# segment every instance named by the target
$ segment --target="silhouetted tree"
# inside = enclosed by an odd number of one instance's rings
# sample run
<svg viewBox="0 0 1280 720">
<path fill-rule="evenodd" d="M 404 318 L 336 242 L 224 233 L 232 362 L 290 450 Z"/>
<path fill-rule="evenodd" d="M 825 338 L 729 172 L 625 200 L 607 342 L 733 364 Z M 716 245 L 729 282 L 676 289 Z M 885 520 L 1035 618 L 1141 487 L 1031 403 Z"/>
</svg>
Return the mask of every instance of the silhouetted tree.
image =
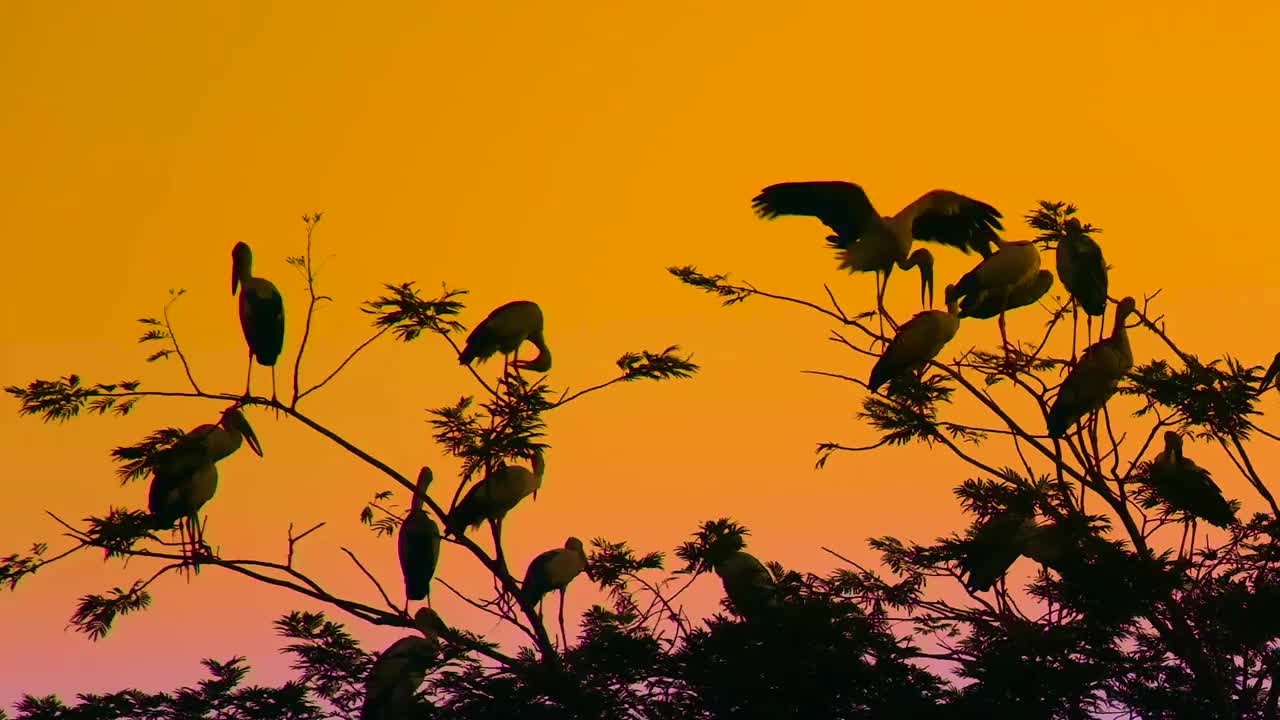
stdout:
<svg viewBox="0 0 1280 720">
<path fill-rule="evenodd" d="M 869 452 L 914 443 L 943 447 L 973 468 L 974 477 L 958 478 L 954 493 L 973 523 L 931 543 L 873 537 L 883 567 L 869 569 L 828 549 L 840 565 L 824 574 L 804 573 L 750 556 L 746 528 L 727 517 L 704 522 L 673 554 L 680 564 L 668 569 L 666 555 L 600 536 L 590 541 L 586 574 L 609 598 L 582 615 L 576 642 L 557 647 L 506 565 L 496 524 L 492 554 L 464 534 L 450 535 L 494 576 L 494 598 L 467 600 L 521 629 L 530 643 L 514 652 L 451 626 L 420 690 L 422 718 L 716 719 L 725 718 L 1276 718 L 1280 691 L 1279 509 L 1247 450 L 1254 434 L 1280 439 L 1258 426 L 1258 399 L 1277 374 L 1228 357 L 1206 363 L 1178 347 L 1150 306 L 1157 292 L 1134 303 L 1135 332 L 1151 333 L 1168 349 L 1169 359 L 1138 357 L 1133 364 L 1073 383 L 1103 382 L 1102 403 L 1055 439 L 1045 431 L 1064 375 L 1097 362 L 1100 352 L 1056 356 L 1072 305 L 1050 293 L 1044 334 L 1029 344 L 1014 337 L 996 353 L 951 342 L 917 373 L 899 374 L 863 399 L 860 418 L 881 435 L 871 446 L 820 443 L 817 466 L 844 452 Z M 585 394 L 620 381 L 689 377 L 697 368 L 673 349 L 622 355 L 618 377 L 574 394 L 512 372 L 474 397 L 432 410 L 435 441 L 463 463 L 462 484 L 448 508 L 427 497 L 427 511 L 442 525 L 468 483 L 510 460 L 532 460 L 545 452 L 545 415 Z M 410 617 L 369 577 L 386 606 L 333 596 L 296 568 L 291 550 L 311 532 L 291 533 L 287 562 L 226 560 L 207 547 L 179 554 L 163 543 L 143 511 L 114 508 L 79 527 L 63 522 L 79 544 L 114 557 L 158 560 L 157 575 L 112 592 L 84 597 L 72 623 L 95 639 L 109 631 L 116 616 L 145 609 L 150 581 L 166 572 L 208 565 L 291 590 L 365 622 L 411 628 Z M 214 705 L 191 705 L 192 716 L 254 717 L 250 699 L 266 697 L 283 717 L 358 717 L 372 659 L 341 626 L 318 613 L 293 613 L 276 622 L 300 677 L 282 687 L 239 696 L 243 663 L 208 666 L 235 676 Z M 307 216 L 307 253 L 289 261 L 303 272 L 310 303 L 288 400 L 247 399 L 315 430 L 412 492 L 413 482 L 297 409 L 300 400 L 330 380 L 368 344 L 387 332 L 407 343 L 426 333 L 442 337 L 456 353 L 461 290 L 426 299 L 408 282 L 365 304 L 378 330 L 325 379 L 300 393 L 297 375 L 318 296 L 309 252 L 317 216 Z M 169 344 L 151 358 L 176 356 L 186 369 L 192 392 L 148 392 L 136 381 L 89 385 L 76 375 L 9 388 L 25 413 L 63 421 L 85 411 L 126 414 L 141 397 L 158 394 L 237 401 L 238 395 L 201 392 L 177 344 L 166 306 L 163 319 L 148 319 L 144 342 Z M 870 322 L 878 312 L 847 314 L 829 288 L 824 302 L 787 297 L 689 267 L 672 267 L 678 280 L 737 304 L 758 296 L 817 311 L 841 327 L 830 339 L 872 365 L 889 340 Z M 1272 511 L 1239 518 L 1238 503 L 1221 504 L 1205 475 L 1178 475 L 1200 451 L 1163 436 L 1167 430 L 1218 445 Z M 1044 203 L 1027 218 L 1044 250 L 1099 232 L 1065 203 Z M 87 696 L 71 711 L 51 699 L 25 699 L 21 717 L 93 717 L 161 697 L 130 691 L 114 696 Z M 161 427 L 139 443 L 114 451 L 124 481 L 144 476 L 183 432 Z M 677 602 L 690 582 L 712 572 L 725 584 L 724 613 L 694 621 Z M 59 557 L 42 544 L 0 560 L 0 579 L 10 586 Z M 362 511 L 361 518 L 377 534 L 394 535 L 403 516 L 383 490 Z M 986 317 L 1036 311 L 1008 293 L 967 299 Z M 1005 574 L 1014 567 L 1037 569 L 1021 587 Z M 1123 268 L 1107 280 L 1112 291 L 1129 287 Z M 853 374 L 809 371 L 865 388 Z M 1097 308 L 1091 295 L 1079 304 L 1091 316 Z"/>
</svg>

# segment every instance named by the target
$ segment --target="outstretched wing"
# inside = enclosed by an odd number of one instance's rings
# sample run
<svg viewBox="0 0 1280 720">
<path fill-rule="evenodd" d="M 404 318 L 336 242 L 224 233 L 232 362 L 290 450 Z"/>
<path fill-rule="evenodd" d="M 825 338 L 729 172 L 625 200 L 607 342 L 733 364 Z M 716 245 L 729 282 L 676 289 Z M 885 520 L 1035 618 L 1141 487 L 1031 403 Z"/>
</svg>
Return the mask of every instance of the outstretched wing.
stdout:
<svg viewBox="0 0 1280 720">
<path fill-rule="evenodd" d="M 766 187 L 753 199 L 752 206 L 758 216 L 764 219 L 772 219 L 784 215 L 812 216 L 818 218 L 849 244 L 861 236 L 867 224 L 878 216 L 866 194 L 858 184 L 841 181 L 809 181 L 781 183 Z"/>
<path fill-rule="evenodd" d="M 899 217 L 910 218 L 912 235 L 915 239 L 949 245 L 965 252 L 976 251 L 984 257 L 990 256 L 997 237 L 997 231 L 1002 230 L 1001 213 L 991 205 L 948 190 L 933 190 L 922 195 L 901 211 Z"/>
</svg>

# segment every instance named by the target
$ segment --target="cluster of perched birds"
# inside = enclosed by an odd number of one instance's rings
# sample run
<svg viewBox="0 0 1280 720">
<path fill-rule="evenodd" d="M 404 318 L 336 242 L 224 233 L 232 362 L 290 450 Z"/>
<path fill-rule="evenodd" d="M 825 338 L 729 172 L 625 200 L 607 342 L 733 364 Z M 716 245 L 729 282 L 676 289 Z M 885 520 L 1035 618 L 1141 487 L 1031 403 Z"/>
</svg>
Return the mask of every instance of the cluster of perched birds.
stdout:
<svg viewBox="0 0 1280 720">
<path fill-rule="evenodd" d="M 767 187 L 752 202 L 761 218 L 796 215 L 816 216 L 835 233 L 826 239 L 848 272 L 875 272 L 877 309 L 884 318 L 884 293 L 893 268 L 920 269 L 922 304 L 933 305 L 933 257 L 927 248 L 911 249 L 917 239 L 980 254 L 983 260 L 944 291 L 946 310 L 925 309 L 900 326 L 873 368 L 867 386 L 874 392 L 894 379 L 923 371 L 957 333 L 960 318 L 998 319 L 1005 340 L 1004 312 L 1035 303 L 1053 286 L 1053 273 L 1040 267 L 1040 255 L 1034 241 L 1005 241 L 998 236 L 1001 215 L 993 206 L 945 189 L 926 193 L 893 216 L 880 216 L 858 184 L 833 181 L 781 183 Z M 249 353 L 245 398 L 223 411 L 217 424 L 202 424 L 153 456 L 149 507 L 156 529 L 177 528 L 190 542 L 193 555 L 203 548 L 203 533 L 197 514 L 217 490 L 217 463 L 236 452 L 245 440 L 259 457 L 263 447 L 240 409 L 249 398 L 253 362 L 272 369 L 272 405 L 277 405 L 274 368 L 284 346 L 284 298 L 269 280 L 252 276 L 252 251 L 240 242 L 233 249 L 232 294 L 238 294 L 239 319 Z M 1071 368 L 1047 416 L 1048 436 L 1056 439 L 1107 402 L 1134 361 L 1123 323 L 1137 308 L 1128 296 L 1118 302 L 1111 335 L 1089 346 Z M 438 656 L 446 626 L 434 609 L 423 607 L 413 617 L 420 635 L 398 639 L 379 656 L 369 674 L 362 719 L 405 717 L 426 671 Z M 544 337 L 542 311 L 535 302 L 521 300 L 496 308 L 470 333 L 458 359 L 463 366 L 502 353 L 505 372 L 550 371 L 551 354 Z M 1031 507 L 1019 507 L 993 518 L 976 534 L 967 564 L 970 589 L 988 590 L 1020 554 L 1050 563 L 1056 556 L 1045 527 L 1036 525 Z M 502 463 L 474 484 L 445 518 L 445 534 L 457 537 L 488 522 L 497 541 L 505 516 L 541 487 L 546 467 L 541 454 L 534 455 L 530 468 Z M 1206 471 L 1181 454 L 1181 435 L 1167 432 L 1165 451 L 1147 467 L 1148 484 L 1170 508 L 1224 526 L 1234 521 L 1233 511 Z M 433 473 L 425 466 L 419 472 L 410 507 L 397 535 L 397 550 L 408 601 L 428 600 L 441 549 L 442 531 L 423 508 Z M 1074 304 L 1089 318 L 1103 316 L 1107 300 L 1107 270 L 1099 246 L 1074 219 L 1069 219 L 1056 247 L 1058 273 Z M 775 583 L 766 566 L 737 544 L 712 549 L 707 557 L 735 608 L 748 618 L 776 606 Z M 561 547 L 542 552 L 529 563 L 520 588 L 521 601 L 538 609 L 546 593 L 559 590 L 561 635 L 565 589 L 588 565 L 582 541 L 570 536 Z M 533 360 L 519 360 L 519 348 L 528 340 L 539 352 Z"/>
<path fill-rule="evenodd" d="M 890 381 L 924 371 L 956 334 L 961 318 L 999 319 L 1002 342 L 1009 347 L 1003 318 L 1007 311 L 1036 303 L 1054 284 L 1053 272 L 1042 268 L 1035 240 L 1007 241 L 999 237 L 1001 214 L 991 205 L 946 189 L 925 193 L 892 216 L 880 216 L 859 184 L 841 181 L 783 182 L 765 188 L 752 200 L 756 213 L 765 220 L 787 215 L 816 217 L 835 233 L 825 239 L 836 250 L 840 268 L 853 273 L 874 272 L 877 279 L 877 309 L 883 319 L 885 290 L 892 269 L 920 269 L 922 302 L 932 306 L 933 257 L 927 248 L 911 249 L 916 241 L 932 242 L 983 256 L 977 265 L 944 290 L 946 310 L 925 310 L 901 325 L 873 367 L 867 385 L 873 393 Z M 1108 402 L 1135 361 L 1124 323 L 1137 309 L 1134 297 L 1118 300 L 1111 334 L 1090 345 L 1073 363 L 1046 416 L 1048 438 L 1058 440 Z M 966 563 L 971 590 L 988 590 L 1021 553 L 1050 565 L 1061 553 L 1051 527 L 1037 525 L 1030 507 L 1011 509 L 987 522 L 976 534 Z M 1145 482 L 1159 500 L 1191 522 L 1198 517 L 1223 528 L 1235 521 L 1234 511 L 1208 473 L 1182 454 L 1182 435 L 1168 431 L 1163 452 L 1145 467 Z M 1055 249 L 1057 274 L 1070 296 L 1073 312 L 1083 309 L 1087 319 L 1104 316 L 1108 298 L 1108 269 L 1099 246 L 1077 219 L 1065 219 Z"/>
</svg>

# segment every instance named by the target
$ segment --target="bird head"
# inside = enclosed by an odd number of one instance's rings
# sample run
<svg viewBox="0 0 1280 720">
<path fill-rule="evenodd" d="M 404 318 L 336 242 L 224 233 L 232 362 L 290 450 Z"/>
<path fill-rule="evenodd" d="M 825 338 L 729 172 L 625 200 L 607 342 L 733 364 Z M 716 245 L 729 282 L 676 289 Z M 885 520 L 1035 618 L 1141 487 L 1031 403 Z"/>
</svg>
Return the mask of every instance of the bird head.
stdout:
<svg viewBox="0 0 1280 720">
<path fill-rule="evenodd" d="M 925 248 L 918 248 L 909 256 L 907 265 L 918 266 L 921 278 L 921 304 L 925 305 L 927 293 L 928 302 L 927 307 L 932 308 L 934 297 L 934 259 L 931 253 Z"/>
<path fill-rule="evenodd" d="M 229 430 L 235 429 L 243 436 L 250 447 L 260 458 L 264 456 L 261 444 L 251 426 L 241 411 L 238 402 L 223 412 L 220 425 Z"/>
<path fill-rule="evenodd" d="M 1116 312 L 1117 322 L 1123 322 L 1127 316 L 1136 312 L 1136 301 L 1132 296 L 1127 296 L 1118 302 Z"/>
<path fill-rule="evenodd" d="M 1177 456 L 1181 456 L 1183 445 L 1183 439 L 1180 433 L 1173 431 L 1166 431 L 1164 434 L 1164 439 L 1166 451 Z"/>
<path fill-rule="evenodd" d="M 437 612 L 429 608 L 421 608 L 414 614 L 414 625 L 427 639 L 436 639 L 447 630 L 447 626 Z"/>
<path fill-rule="evenodd" d="M 569 550 L 579 551 L 580 552 L 584 551 L 584 546 L 581 540 L 575 537 L 568 537 L 563 547 Z"/>
<path fill-rule="evenodd" d="M 420 510 L 428 488 L 433 478 L 432 470 L 428 466 L 423 466 L 418 473 L 416 485 L 411 509 L 415 511 Z"/>
<path fill-rule="evenodd" d="M 958 299 L 955 285 L 948 284 L 944 289 L 944 299 L 948 312 L 954 314 L 958 314 Z"/>
<path fill-rule="evenodd" d="M 250 276 L 252 263 L 252 252 L 249 246 L 243 242 L 238 242 L 234 247 L 232 253 L 233 264 L 232 273 L 232 296 L 236 295 L 238 287 L 242 278 L 246 278 Z"/>
</svg>

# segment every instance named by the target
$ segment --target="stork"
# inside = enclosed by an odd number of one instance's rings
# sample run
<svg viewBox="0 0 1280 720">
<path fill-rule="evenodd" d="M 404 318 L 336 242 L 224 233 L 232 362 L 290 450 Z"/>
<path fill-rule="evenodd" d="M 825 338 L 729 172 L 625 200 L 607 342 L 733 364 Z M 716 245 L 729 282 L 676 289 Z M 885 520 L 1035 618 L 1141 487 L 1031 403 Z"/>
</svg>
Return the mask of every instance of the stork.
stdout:
<svg viewBox="0 0 1280 720">
<path fill-rule="evenodd" d="M 1111 336 L 1095 343 L 1086 349 L 1062 383 L 1046 420 L 1049 438 L 1061 439 L 1067 430 L 1087 415 L 1102 408 L 1116 390 L 1119 382 L 1132 367 L 1134 359 L 1124 322 L 1128 316 L 1136 311 L 1136 301 L 1131 297 L 1125 297 L 1118 304 Z"/>
<path fill-rule="evenodd" d="M 966 553 L 959 563 L 961 571 L 967 576 L 963 584 L 971 592 L 988 592 L 995 582 L 1006 573 L 1019 556 L 1023 554 L 1024 538 L 1037 527 L 1033 515 L 1025 508 L 1010 508 L 994 515 L 981 525 L 976 528 L 966 546 Z"/>
<path fill-rule="evenodd" d="M 750 621 L 758 618 L 763 610 L 777 607 L 776 586 L 773 576 L 760 560 L 740 548 L 714 558 L 711 563 L 715 572 L 721 579 L 725 594 L 739 614 Z"/>
<path fill-rule="evenodd" d="M 536 453 L 532 461 L 533 471 L 521 466 L 505 465 L 496 469 L 470 488 L 459 503 L 453 508 L 446 519 L 446 533 L 459 537 L 468 528 L 478 527 L 487 520 L 490 524 L 495 544 L 495 551 L 501 558 L 502 552 L 500 541 L 502 522 L 506 515 L 525 497 L 532 494 L 535 500 L 545 472 L 545 464 L 541 453 Z"/>
<path fill-rule="evenodd" d="M 432 471 L 424 466 L 419 473 L 410 511 L 400 526 L 397 541 L 398 556 L 404 581 L 407 600 L 418 601 L 429 598 L 430 584 L 439 561 L 441 540 L 440 529 L 422 508 L 427 489 L 432 480 Z"/>
<path fill-rule="evenodd" d="M 563 602 L 567 585 L 587 568 L 587 559 L 582 541 L 575 537 L 568 537 L 562 548 L 557 548 L 540 553 L 529 564 L 521 587 L 526 602 L 531 606 L 540 607 L 543 596 L 552 590 L 559 590 L 559 625 L 561 637 L 567 647 L 567 637 L 564 626 Z"/>
<path fill-rule="evenodd" d="M 1075 354 L 1075 335 L 1078 323 L 1078 309 L 1084 309 L 1087 324 L 1086 341 L 1092 341 L 1091 330 L 1092 317 L 1105 315 L 1108 286 L 1107 267 L 1100 247 L 1077 218 L 1067 218 L 1063 225 L 1063 231 L 1057 242 L 1055 253 L 1057 273 L 1072 300 L 1073 328 L 1073 359 Z"/>
<path fill-rule="evenodd" d="M 999 308 L 998 320 L 1003 346 L 1008 347 L 1004 313 L 1010 308 L 1009 298 L 1017 287 L 1036 281 L 1040 267 L 1039 251 L 1033 241 L 998 241 L 999 250 L 983 260 L 956 283 L 954 293 L 957 299 L 967 299 L 971 306 L 995 303 Z"/>
<path fill-rule="evenodd" d="M 1002 215 L 990 205 L 948 190 L 933 190 L 922 195 L 892 216 L 880 216 L 859 184 L 841 181 L 781 182 L 764 188 L 752 201 L 754 211 L 760 218 L 771 219 L 784 215 L 815 216 L 837 234 L 827 238 L 829 245 L 837 250 L 841 268 L 854 272 L 875 272 L 877 281 L 877 309 L 883 313 L 883 299 L 889 276 L 895 266 L 907 270 L 918 267 L 921 274 L 923 305 L 927 291 L 931 308 L 933 255 L 923 248 L 911 253 L 912 242 L 917 239 L 951 246 L 968 253 L 975 250 L 985 258 L 990 255 Z"/>
<path fill-rule="evenodd" d="M 901 326 L 893 339 L 873 367 L 868 384 L 869 389 L 874 392 L 887 381 L 924 368 L 957 333 L 959 325 L 959 318 L 954 286 L 947 286 L 944 291 L 947 304 L 947 311 L 931 310 L 920 312 Z"/>
<path fill-rule="evenodd" d="M 423 636 L 407 636 L 397 640 L 381 653 L 374 662 L 366 680 L 366 690 L 359 720 L 401 720 L 413 716 L 416 691 L 425 678 L 426 672 L 438 657 L 440 649 L 439 637 L 445 627 L 438 614 L 427 608 L 420 608 L 414 616 L 414 624 Z"/>
<path fill-rule="evenodd" d="M 218 478 L 215 463 L 231 455 L 247 440 L 250 447 L 260 458 L 264 455 L 256 434 L 236 404 L 224 410 L 218 424 L 203 424 L 187 433 L 170 447 L 156 453 L 151 462 L 153 476 L 148 495 L 148 505 L 154 529 L 168 529 L 181 519 L 186 519 L 186 533 L 190 539 L 194 556 L 203 533 L 196 514 L 216 493 Z"/>
<path fill-rule="evenodd" d="M 1036 302 L 1050 290 L 1054 283 L 1054 276 L 1051 271 L 1041 269 L 1030 281 L 1018 285 L 1011 289 L 1005 299 L 991 293 L 980 297 L 970 296 L 963 299 L 959 304 L 959 318 L 988 319 L 1002 315 L 1002 312 L 1030 305 Z"/>
<path fill-rule="evenodd" d="M 1155 494 L 1169 507 L 1183 513 L 1190 519 L 1201 518 L 1216 526 L 1225 529 L 1236 522 L 1234 511 L 1208 472 L 1183 454 L 1183 437 L 1176 431 L 1167 431 L 1164 435 L 1164 450 L 1148 465 L 1147 483 Z"/>
<path fill-rule="evenodd" d="M 276 287 L 268 279 L 252 276 L 252 251 L 246 243 L 238 242 L 233 249 L 232 295 L 236 295 L 239 286 L 239 315 L 242 332 L 249 349 L 249 362 L 246 380 L 246 397 L 250 396 L 251 374 L 254 360 L 272 371 L 273 404 L 277 403 L 275 380 L 275 365 L 282 351 L 285 330 L 284 309 L 282 296 Z"/>
<path fill-rule="evenodd" d="M 515 367 L 545 373 L 551 369 L 551 353 L 545 342 L 542 310 L 532 301 L 522 300 L 510 302 L 492 311 L 469 335 L 459 357 L 459 364 L 468 365 L 476 358 L 483 362 L 499 351 L 504 355 L 504 376 L 506 371 L 506 356 L 512 356 Z M 539 355 L 530 361 L 519 361 L 518 356 L 519 347 L 526 339 L 539 349 Z"/>
</svg>

